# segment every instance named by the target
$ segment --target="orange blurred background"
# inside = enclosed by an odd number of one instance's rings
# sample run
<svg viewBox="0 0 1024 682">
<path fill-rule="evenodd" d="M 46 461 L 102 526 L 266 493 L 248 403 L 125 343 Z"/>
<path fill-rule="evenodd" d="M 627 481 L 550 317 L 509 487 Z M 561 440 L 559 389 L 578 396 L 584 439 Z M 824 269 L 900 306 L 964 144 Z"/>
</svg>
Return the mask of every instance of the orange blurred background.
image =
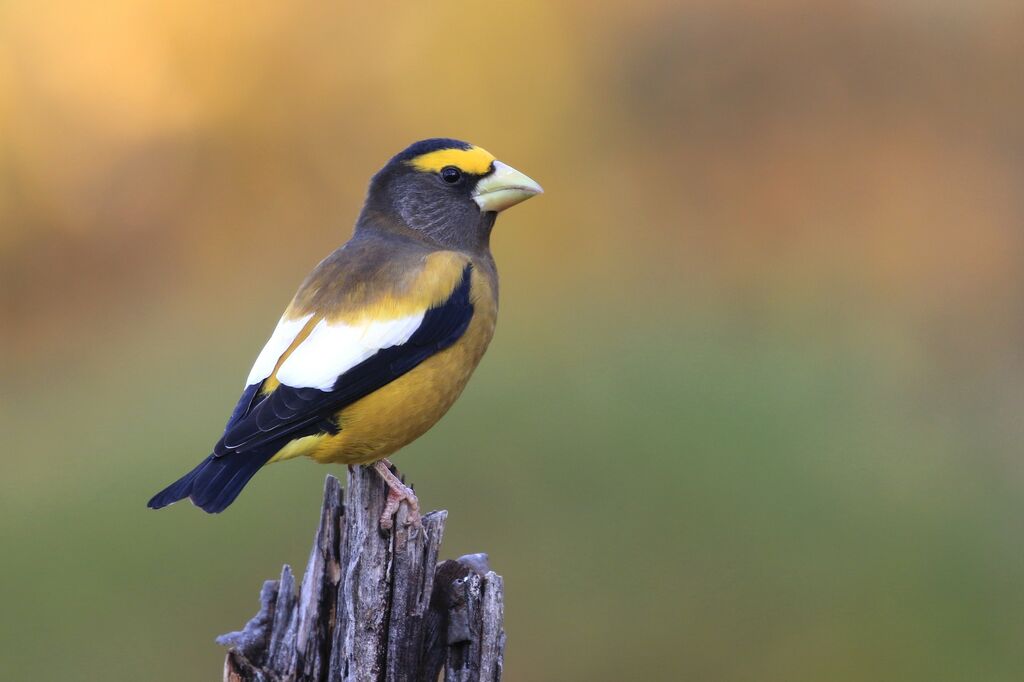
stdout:
<svg viewBox="0 0 1024 682">
<path fill-rule="evenodd" d="M 187 506 L 156 514 L 143 508 L 152 493 L 194 465 L 216 439 L 252 360 L 307 269 L 348 237 L 371 173 L 416 138 L 447 135 L 477 143 L 544 184 L 546 195 L 500 217 L 493 244 L 502 277 L 502 318 L 495 343 L 462 401 L 439 427 L 396 458 L 428 506 L 450 509 L 446 555 L 486 550 L 507 584 L 507 680 L 1019 680 L 1022 675 L 1024 436 L 1024 124 L 1024 9 L 1018 3 L 827 2 L 465 3 L 53 2 L 10 1 L 0 7 L 0 335 L 6 371 L 0 390 L 0 530 L 5 609 L 0 619 L 0 676 L 4 679 L 214 679 L 223 658 L 212 637 L 241 626 L 255 611 L 259 585 L 286 561 L 302 570 L 326 469 L 301 462 L 261 473 L 226 515 L 210 518 Z"/>
</svg>

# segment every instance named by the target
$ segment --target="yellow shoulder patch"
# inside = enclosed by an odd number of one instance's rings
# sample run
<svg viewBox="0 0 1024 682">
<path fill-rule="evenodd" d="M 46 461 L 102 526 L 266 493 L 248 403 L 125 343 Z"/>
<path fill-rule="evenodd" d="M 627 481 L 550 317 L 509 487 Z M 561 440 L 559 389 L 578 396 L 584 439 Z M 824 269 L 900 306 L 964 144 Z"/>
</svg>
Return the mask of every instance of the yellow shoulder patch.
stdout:
<svg viewBox="0 0 1024 682">
<path fill-rule="evenodd" d="M 482 148 L 475 146 L 468 149 L 451 148 L 439 150 L 420 155 L 405 163 L 422 172 L 438 172 L 444 167 L 453 166 L 467 174 L 481 175 L 486 174 L 495 160 L 494 156 Z"/>
<path fill-rule="evenodd" d="M 376 287 L 353 287 L 351 298 L 341 299 L 339 307 L 327 315 L 329 323 L 364 324 L 369 322 L 390 320 L 423 312 L 446 301 L 460 280 L 468 259 L 462 254 L 449 251 L 440 251 L 429 254 L 422 262 L 422 267 L 399 280 Z"/>
</svg>

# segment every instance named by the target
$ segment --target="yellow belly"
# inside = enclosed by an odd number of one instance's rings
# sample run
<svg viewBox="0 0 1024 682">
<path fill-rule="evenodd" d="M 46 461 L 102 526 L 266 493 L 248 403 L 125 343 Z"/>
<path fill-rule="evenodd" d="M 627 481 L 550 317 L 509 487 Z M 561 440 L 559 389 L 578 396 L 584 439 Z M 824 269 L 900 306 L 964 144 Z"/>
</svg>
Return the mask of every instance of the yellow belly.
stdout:
<svg viewBox="0 0 1024 682">
<path fill-rule="evenodd" d="M 338 414 L 339 432 L 334 435 L 325 434 L 305 437 L 291 442 L 274 456 L 270 462 L 301 456 L 308 456 L 322 463 L 365 464 L 388 456 L 425 433 L 446 413 L 462 392 L 493 336 L 496 314 L 493 304 L 477 299 L 474 317 L 464 335 L 449 348 L 427 359 L 411 371 L 347 407 Z"/>
</svg>

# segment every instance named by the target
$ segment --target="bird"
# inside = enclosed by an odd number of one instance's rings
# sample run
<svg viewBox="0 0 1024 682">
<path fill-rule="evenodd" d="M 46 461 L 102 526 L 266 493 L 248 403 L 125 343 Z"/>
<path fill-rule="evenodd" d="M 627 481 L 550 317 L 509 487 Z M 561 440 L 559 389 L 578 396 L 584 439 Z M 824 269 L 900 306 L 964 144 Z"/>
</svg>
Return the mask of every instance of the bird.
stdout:
<svg viewBox="0 0 1024 682">
<path fill-rule="evenodd" d="M 322 261 L 306 276 L 253 364 L 240 397 L 211 453 L 193 469 L 150 499 L 148 507 L 158 509 L 187 498 L 207 513 L 220 513 L 234 502 L 245 485 L 264 465 L 305 456 L 321 463 L 372 466 L 388 486 L 387 502 L 380 519 L 381 528 L 390 530 L 399 505 L 408 504 L 408 522 L 420 525 L 419 500 L 393 471 L 388 457 L 424 434 L 441 419 L 460 395 L 494 335 L 498 309 L 498 274 L 489 243 L 497 214 L 543 191 L 539 184 L 479 147 L 450 137 L 419 140 L 392 158 L 373 176 L 350 239 Z"/>
</svg>

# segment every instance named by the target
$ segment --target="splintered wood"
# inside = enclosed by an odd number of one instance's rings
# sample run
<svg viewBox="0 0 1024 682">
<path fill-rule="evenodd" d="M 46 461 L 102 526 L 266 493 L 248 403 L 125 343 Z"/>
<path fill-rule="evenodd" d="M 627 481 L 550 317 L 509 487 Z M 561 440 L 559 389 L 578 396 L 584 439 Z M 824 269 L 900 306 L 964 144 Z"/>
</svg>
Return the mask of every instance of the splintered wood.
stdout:
<svg viewBox="0 0 1024 682">
<path fill-rule="evenodd" d="M 239 631 L 220 636 L 216 642 L 229 648 L 222 678 L 227 682 L 437 682 L 443 668 L 445 682 L 496 682 L 501 680 L 505 639 L 503 627 L 503 580 L 488 567 L 486 554 L 469 555 L 437 564 L 447 513 L 441 510 L 424 515 L 422 529 L 406 525 L 407 506 L 401 505 L 393 530 L 384 533 L 378 524 L 388 490 L 377 474 L 363 467 L 351 467 L 344 494 L 336 477 L 327 476 L 320 520 L 305 574 L 297 591 L 292 569 L 285 564 L 280 579 L 265 582 L 260 594 L 261 610 Z"/>
</svg>

